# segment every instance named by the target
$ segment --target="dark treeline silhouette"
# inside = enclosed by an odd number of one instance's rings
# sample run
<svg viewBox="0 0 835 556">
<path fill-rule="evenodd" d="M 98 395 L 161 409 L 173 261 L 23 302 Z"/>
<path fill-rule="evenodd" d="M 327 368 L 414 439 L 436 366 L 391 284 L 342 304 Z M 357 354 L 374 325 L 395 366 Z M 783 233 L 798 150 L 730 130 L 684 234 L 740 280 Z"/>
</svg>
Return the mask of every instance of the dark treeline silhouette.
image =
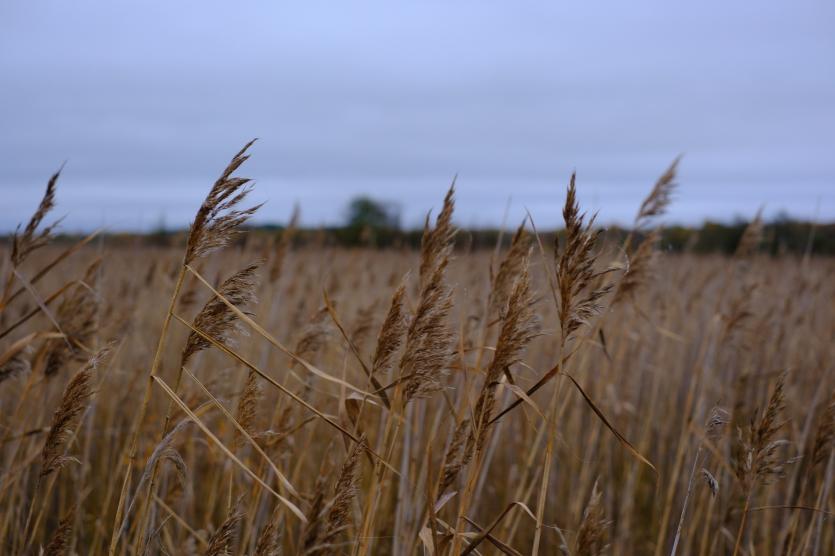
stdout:
<svg viewBox="0 0 835 556">
<path fill-rule="evenodd" d="M 421 244 L 422 229 L 402 229 L 400 225 L 400 211 L 396 204 L 382 202 L 363 196 L 351 200 L 346 209 L 344 225 L 338 226 L 294 229 L 292 243 L 296 246 L 326 246 L 417 249 Z M 835 255 L 835 223 L 822 224 L 792 219 L 784 214 L 763 225 L 759 251 L 770 255 L 795 254 Z M 661 229 L 660 249 L 669 252 L 712 253 L 733 254 L 749 222 L 741 219 L 730 223 L 708 221 L 699 226 L 670 225 Z M 186 230 L 166 230 L 161 226 L 148 234 L 118 233 L 104 233 L 103 238 L 108 244 L 117 246 L 144 245 L 163 247 L 180 245 L 185 240 Z M 493 249 L 498 242 L 509 243 L 513 230 L 485 229 L 460 229 L 456 246 L 462 249 Z M 239 241 L 262 246 L 278 239 L 285 230 L 283 225 L 263 225 L 250 228 L 251 234 L 242 237 Z M 603 229 L 603 241 L 610 245 L 621 245 L 631 231 L 627 227 L 609 226 Z M 553 245 L 554 234 L 561 231 L 540 231 L 540 237 L 544 245 Z M 73 240 L 77 236 L 57 236 L 56 241 Z M 0 239 L 0 245 L 8 242 L 10 235 Z M 641 239 L 642 233 L 637 232 L 637 239 Z"/>
<path fill-rule="evenodd" d="M 418 249 L 423 232 L 419 229 L 407 230 L 385 226 L 359 225 L 294 229 L 292 242 L 295 247 L 362 247 L 388 249 Z M 759 252 L 770 255 L 793 254 L 835 255 L 835 223 L 820 224 L 784 218 L 764 223 Z M 710 253 L 731 254 L 735 251 L 748 222 L 739 221 L 731 223 L 708 222 L 696 227 L 673 225 L 662 229 L 659 249 L 668 252 L 706 254 Z M 182 229 L 173 231 L 157 230 L 147 234 L 125 233 L 104 233 L 100 239 L 107 245 L 119 247 L 140 246 L 172 247 L 183 245 L 187 231 Z M 460 229 L 457 238 L 457 249 L 494 249 L 501 236 L 503 244 L 508 245 L 514 230 L 484 229 Z M 261 247 L 278 240 L 285 231 L 282 225 L 263 225 L 250 228 L 250 233 L 239 237 L 239 244 Z M 621 244 L 629 233 L 629 229 L 616 226 L 603 228 L 603 241 L 611 246 Z M 562 231 L 538 231 L 545 247 L 553 244 L 554 234 Z M 77 240 L 77 235 L 56 236 L 56 242 Z M 8 243 L 9 235 L 0 240 L 0 245 Z M 642 234 L 636 233 L 638 240 Z"/>
<path fill-rule="evenodd" d="M 775 255 L 791 253 L 835 256 L 835 223 L 821 224 L 789 219 L 780 219 L 764 225 L 760 252 Z M 381 228 L 345 226 L 298 230 L 295 234 L 295 243 L 300 246 L 314 244 L 333 246 L 391 248 L 409 248 L 418 249 L 423 230 L 402 230 L 394 228 Z M 698 227 L 672 226 L 662 229 L 659 249 L 671 252 L 681 252 L 733 254 L 748 223 L 739 221 L 732 223 L 707 222 Z M 459 231 L 457 244 L 460 248 L 483 249 L 495 248 L 500 236 L 507 245 L 512 237 L 512 229 L 503 233 L 498 229 L 463 229 Z M 629 233 L 629 229 L 611 225 L 603 230 L 604 242 L 611 244 L 621 244 Z M 540 231 L 540 237 L 545 245 L 552 245 L 554 234 L 562 231 Z M 263 227 L 260 231 L 280 234 L 282 228 Z"/>
</svg>

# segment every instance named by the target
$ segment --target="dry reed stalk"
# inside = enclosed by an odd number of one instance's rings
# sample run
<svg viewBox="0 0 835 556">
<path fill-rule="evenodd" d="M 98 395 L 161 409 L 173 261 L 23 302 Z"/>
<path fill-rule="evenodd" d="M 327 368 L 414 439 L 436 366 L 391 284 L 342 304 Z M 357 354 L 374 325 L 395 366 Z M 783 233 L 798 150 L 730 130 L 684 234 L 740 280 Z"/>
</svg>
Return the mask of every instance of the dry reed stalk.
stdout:
<svg viewBox="0 0 835 556">
<path fill-rule="evenodd" d="M 495 403 L 495 391 L 503 376 L 508 377 L 508 381 L 512 382 L 510 368 L 521 360 L 522 353 L 539 332 L 539 319 L 534 311 L 535 298 L 531 286 L 527 266 L 527 254 L 524 254 L 519 265 L 521 271 L 516 280 L 506 305 L 503 309 L 504 316 L 493 358 L 488 368 L 480 394 L 473 411 L 473 422 L 475 426 L 468 441 L 468 451 L 474 448 L 476 452 L 481 452 L 485 441 L 484 432 L 490 420 Z"/>
<path fill-rule="evenodd" d="M 604 283 L 601 278 L 609 271 L 595 272 L 597 257 L 596 249 L 600 231 L 593 231 L 594 215 L 585 223 L 585 213 L 581 213 L 576 197 L 576 174 L 572 174 L 567 190 L 563 213 L 565 225 L 565 240 L 561 248 L 558 235 L 555 239 L 556 289 L 558 291 L 557 312 L 561 332 L 558 364 L 537 383 L 536 388 L 540 387 L 548 380 L 561 373 L 571 354 L 564 354 L 565 347 L 579 328 L 588 323 L 590 319 L 602 310 L 602 299 L 612 290 L 612 285 Z M 557 391 L 555 388 L 549 405 L 548 420 L 544 425 L 549 429 L 536 512 L 537 525 L 534 534 L 532 555 L 536 556 L 539 552 L 547 491 L 549 485 L 553 452 L 553 437 L 556 433 Z M 620 440 L 626 441 L 608 422 L 575 380 L 569 376 L 591 407 Z M 513 404 L 496 418 L 506 414 Z"/>
<path fill-rule="evenodd" d="M 250 179 L 233 177 L 234 172 L 248 159 L 246 152 L 255 140 L 246 144 L 235 156 L 216 181 L 198 211 L 190 229 L 183 261 L 178 270 L 176 281 L 160 333 L 152 363 L 148 374 L 149 378 L 157 376 L 166 343 L 168 330 L 185 277 L 186 267 L 189 263 L 228 243 L 260 205 L 246 209 L 236 209 L 251 190 L 245 187 Z M 136 458 L 140 428 L 150 401 L 153 380 L 148 380 L 141 405 L 133 424 L 124 460 L 126 470 L 114 519 L 114 526 L 108 550 L 108 556 L 114 556 L 119 540 L 116 525 L 121 522 L 124 506 L 131 479 L 132 463 Z M 170 403 L 163 430 L 167 429 L 172 407 Z M 145 528 L 143 517 L 139 529 L 140 539 Z M 152 475 L 149 488 L 152 493 L 154 480 Z"/>
<path fill-rule="evenodd" d="M 150 480 L 153 472 L 159 462 L 166 461 L 172 464 L 180 481 L 185 482 L 187 466 L 179 452 L 172 446 L 175 436 L 189 424 L 192 423 L 190 419 L 186 418 L 179 421 L 172 429 L 154 448 L 148 460 L 135 490 L 135 496 L 129 501 L 118 533 L 123 535 L 129 524 L 130 517 L 139 493 L 141 493 Z"/>
<path fill-rule="evenodd" d="M 195 318 L 195 327 L 223 345 L 230 345 L 234 340 L 235 333 L 246 333 L 235 314 L 226 303 L 227 302 L 237 308 L 254 302 L 255 278 L 259 263 L 254 263 L 247 266 L 224 281 L 219 287 L 219 291 L 225 301 L 216 296 L 209 300 Z M 174 388 L 175 393 L 179 393 L 184 366 L 193 355 L 212 346 L 213 342 L 193 331 L 189 334 L 182 352 Z M 170 400 L 163 426 L 163 436 L 167 434 L 175 400 Z M 146 497 L 143 511 L 140 518 L 140 531 L 146 527 L 146 518 L 150 505 L 150 500 Z M 154 489 L 156 481 L 157 465 L 151 467 L 152 472 L 148 487 L 150 494 L 155 494 Z M 200 241 L 205 242 L 211 239 L 210 233 L 197 242 L 196 252 L 201 253 Z M 224 233 L 233 233 L 231 228 L 223 227 Z"/>
<path fill-rule="evenodd" d="M 68 444 L 75 435 L 82 418 L 88 407 L 90 399 L 93 394 L 92 383 L 95 373 L 111 353 L 112 346 L 108 345 L 97 352 L 88 361 L 70 380 L 65 387 L 61 400 L 53 415 L 47 436 L 40 454 L 41 465 L 35 488 L 35 495 L 31 501 L 23 531 L 29 534 L 25 544 L 27 548 L 31 545 L 39 528 L 50 495 L 55 482 L 56 473 L 68 463 L 77 459 L 66 455 L 69 448 Z M 41 491 L 42 479 L 49 478 L 43 497 L 45 502 L 32 523 L 37 495 Z"/>
<path fill-rule="evenodd" d="M 686 494 L 683 503 L 671 551 L 669 556 L 675 556 L 679 543 L 686 513 L 692 491 L 697 468 L 702 464 L 701 459 L 703 444 L 699 443 L 689 478 Z M 705 425 L 705 435 L 708 440 L 714 441 L 721 435 L 725 425 L 729 422 L 729 415 L 725 410 L 715 405 L 711 410 Z M 712 474 L 706 469 L 702 468 L 701 473 L 704 480 L 709 487 L 713 496 L 717 495 L 718 489 L 718 482 Z"/>
<path fill-rule="evenodd" d="M 320 411 L 296 394 L 280 383 L 275 380 L 249 361 L 222 343 L 217 341 L 198 329 L 193 324 L 174 314 L 176 320 L 196 333 L 204 339 L 213 343 L 214 347 L 221 351 L 256 373 L 270 384 L 313 413 L 322 420 L 340 432 L 355 443 L 359 442 L 358 438 L 345 428 L 331 418 Z M 367 451 L 380 461 L 388 468 L 396 473 L 394 469 L 377 454 L 370 449 Z"/>
<path fill-rule="evenodd" d="M 420 258 L 420 296 L 415 314 L 406 332 L 405 346 L 400 361 L 399 377 L 391 404 L 392 410 L 385 422 L 381 445 L 385 448 L 381 462 L 387 463 L 394 452 L 401 426 L 400 416 L 408 403 L 416 398 L 425 397 L 441 389 L 441 379 L 453 357 L 452 346 L 453 337 L 447 326 L 446 322 L 452 307 L 452 292 L 445 280 L 445 274 L 454 245 L 455 229 L 452 224 L 454 205 L 454 179 L 444 199 L 443 208 L 436 219 L 435 228 L 429 228 L 429 215 L 427 215 L 422 238 Z M 369 549 L 379 499 L 382 495 L 381 484 L 389 467 L 378 464 L 375 469 L 364 509 L 359 541 L 352 552 L 357 556 L 364 556 Z"/>
<path fill-rule="evenodd" d="M 495 392 L 503 376 L 508 377 L 508 382 L 512 382 L 510 368 L 521 360 L 522 353 L 538 332 L 539 320 L 534 312 L 534 295 L 531 289 L 528 267 L 528 254 L 524 253 L 520 262 L 521 273 L 516 280 L 506 306 L 502 310 L 504 316 L 495 351 L 473 410 L 472 421 L 462 421 L 460 426 L 465 424 L 469 425 L 469 432 L 466 443 L 463 447 L 458 447 L 455 437 L 461 433 L 457 429 L 448 452 L 450 458 L 444 466 L 442 483 L 445 489 L 450 485 L 453 472 L 475 460 L 470 469 L 466 487 L 460 497 L 459 510 L 459 520 L 463 520 L 468 510 L 471 496 L 482 472 L 483 452 L 487 437 L 487 430 L 495 403 Z"/>
<path fill-rule="evenodd" d="M 307 522 L 302 535 L 301 554 L 310 554 L 318 550 L 318 545 L 325 522 L 324 516 L 326 491 L 326 475 L 320 470 L 316 480 L 314 493 L 310 507 L 306 514 L 307 518 Z"/>
</svg>

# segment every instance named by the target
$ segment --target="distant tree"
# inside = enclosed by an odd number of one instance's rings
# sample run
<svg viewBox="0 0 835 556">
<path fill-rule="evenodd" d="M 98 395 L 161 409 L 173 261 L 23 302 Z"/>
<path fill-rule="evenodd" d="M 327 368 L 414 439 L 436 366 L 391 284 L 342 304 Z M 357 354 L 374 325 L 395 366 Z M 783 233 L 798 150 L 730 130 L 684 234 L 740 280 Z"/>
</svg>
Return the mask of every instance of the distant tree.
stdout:
<svg viewBox="0 0 835 556">
<path fill-rule="evenodd" d="M 170 245 L 171 235 L 166 226 L 165 215 L 161 214 L 154 228 L 153 228 L 148 236 L 148 242 L 153 245 L 162 247 L 166 247 Z"/>
<path fill-rule="evenodd" d="M 346 224 L 348 228 L 359 229 L 385 229 L 394 230 L 399 229 L 400 219 L 398 210 L 394 205 L 377 201 L 366 196 L 360 196 L 351 200 L 348 206 Z"/>
</svg>

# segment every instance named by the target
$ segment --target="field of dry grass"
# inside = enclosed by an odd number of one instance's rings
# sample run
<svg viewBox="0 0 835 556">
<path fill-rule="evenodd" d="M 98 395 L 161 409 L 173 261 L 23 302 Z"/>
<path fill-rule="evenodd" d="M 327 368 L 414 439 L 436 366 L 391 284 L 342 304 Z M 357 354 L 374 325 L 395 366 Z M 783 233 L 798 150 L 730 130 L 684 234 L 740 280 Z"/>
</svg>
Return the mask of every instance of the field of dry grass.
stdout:
<svg viewBox="0 0 835 556">
<path fill-rule="evenodd" d="M 51 192 L 0 257 L 0 488 L 0 550 L 4 554 L 532 554 L 613 555 L 833 554 L 835 397 L 835 260 L 758 256 L 757 221 L 750 225 L 734 258 L 658 254 L 654 234 L 625 245 L 602 245 L 573 197 L 574 185 L 553 192 L 565 201 L 565 231 L 557 245 L 541 245 L 529 220 L 493 252 L 454 249 L 453 190 L 428 222 L 421 252 L 292 248 L 292 231 L 265 243 L 229 241 L 250 214 L 240 153 L 227 168 L 197 212 L 186 246 L 167 249 L 112 250 L 94 237 L 69 250 L 49 245 Z M 651 232 L 674 187 L 674 166 L 637 208 L 636 228 Z"/>
</svg>

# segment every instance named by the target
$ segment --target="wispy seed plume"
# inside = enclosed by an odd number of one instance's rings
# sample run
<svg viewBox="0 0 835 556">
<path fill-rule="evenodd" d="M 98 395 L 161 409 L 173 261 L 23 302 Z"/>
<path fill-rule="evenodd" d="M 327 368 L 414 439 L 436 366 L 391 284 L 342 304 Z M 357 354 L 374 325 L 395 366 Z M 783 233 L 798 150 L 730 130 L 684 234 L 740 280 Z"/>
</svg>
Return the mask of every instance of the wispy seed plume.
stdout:
<svg viewBox="0 0 835 556">
<path fill-rule="evenodd" d="M 185 262 L 187 264 L 229 243 L 239 231 L 240 227 L 260 208 L 260 204 L 246 209 L 238 209 L 239 204 L 245 199 L 251 190 L 247 185 L 251 180 L 247 178 L 233 177 L 234 172 L 250 157 L 245 153 L 256 140 L 252 139 L 236 154 L 215 183 L 198 211 L 190 229 L 186 247 Z"/>
<path fill-rule="evenodd" d="M 214 297 L 208 301 L 194 320 L 194 327 L 216 340 L 225 344 L 231 342 L 234 332 L 242 330 L 237 314 L 218 297 Z M 233 305 L 240 309 L 255 301 L 256 272 L 259 267 L 259 263 L 254 263 L 235 273 L 218 287 L 218 292 Z M 185 364 L 191 356 L 200 351 L 208 348 L 212 345 L 210 341 L 193 331 L 188 338 L 181 357 L 181 366 Z"/>
</svg>

